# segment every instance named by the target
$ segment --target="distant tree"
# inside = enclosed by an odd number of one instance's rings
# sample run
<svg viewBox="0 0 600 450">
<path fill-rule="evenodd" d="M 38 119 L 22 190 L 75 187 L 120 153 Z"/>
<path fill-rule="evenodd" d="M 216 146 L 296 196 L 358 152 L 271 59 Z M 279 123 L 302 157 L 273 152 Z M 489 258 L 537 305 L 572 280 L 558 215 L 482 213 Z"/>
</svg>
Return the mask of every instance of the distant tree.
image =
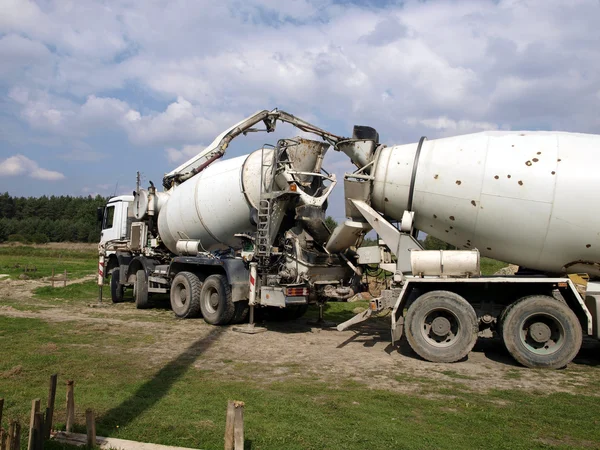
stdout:
<svg viewBox="0 0 600 450">
<path fill-rule="evenodd" d="M 338 225 L 337 221 L 331 216 L 327 216 L 325 220 L 325 223 L 327 227 L 328 227 L 330 231 L 333 231 Z"/>
</svg>

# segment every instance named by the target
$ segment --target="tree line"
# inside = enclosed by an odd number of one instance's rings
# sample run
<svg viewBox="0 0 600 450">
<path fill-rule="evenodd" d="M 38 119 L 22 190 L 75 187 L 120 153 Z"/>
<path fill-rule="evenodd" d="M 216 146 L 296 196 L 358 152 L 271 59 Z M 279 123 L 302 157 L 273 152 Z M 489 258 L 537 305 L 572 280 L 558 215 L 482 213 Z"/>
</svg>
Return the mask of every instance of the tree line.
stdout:
<svg viewBox="0 0 600 450">
<path fill-rule="evenodd" d="M 0 195 L 0 242 L 11 241 L 40 243 L 51 242 L 98 242 L 100 237 L 100 227 L 97 221 L 97 208 L 105 205 L 108 199 L 99 195 L 83 197 L 66 196 L 14 197 L 7 192 Z"/>
</svg>

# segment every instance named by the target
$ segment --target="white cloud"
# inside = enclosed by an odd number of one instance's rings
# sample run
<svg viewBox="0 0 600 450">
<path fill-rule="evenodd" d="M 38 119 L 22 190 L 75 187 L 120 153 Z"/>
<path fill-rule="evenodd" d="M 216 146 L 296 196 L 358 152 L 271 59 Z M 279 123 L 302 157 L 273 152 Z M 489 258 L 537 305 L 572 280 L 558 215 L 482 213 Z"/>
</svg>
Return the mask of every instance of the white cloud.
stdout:
<svg viewBox="0 0 600 450">
<path fill-rule="evenodd" d="M 41 168 L 36 162 L 22 155 L 18 154 L 6 159 L 0 163 L 0 175 L 5 176 L 15 176 L 24 175 L 33 178 L 48 181 L 55 181 L 64 179 L 65 177 L 62 173 Z"/>
<path fill-rule="evenodd" d="M 184 148 L 210 141 L 225 128 L 258 109 L 279 107 L 340 134 L 350 134 L 353 123 L 375 126 L 385 143 L 415 142 L 422 133 L 431 137 L 497 128 L 538 128 L 598 132 L 600 69 L 600 9 L 596 0 L 495 0 L 372 2 L 340 2 L 332 0 L 261 0 L 124 2 L 4 0 L 0 17 L 0 105 L 0 142 L 9 142 L 6 131 L 17 121 L 41 146 L 58 155 L 68 155 L 75 142 L 85 141 L 92 147 L 85 151 L 114 157 L 126 141 L 140 148 L 165 148 L 170 163 L 189 157 Z M 40 142 L 53 139 L 61 145 L 47 146 Z M 106 149 L 103 135 L 111 137 Z M 134 169 L 123 167 L 123 176 Z"/>
<path fill-rule="evenodd" d="M 185 145 L 180 151 L 175 148 L 168 148 L 165 150 L 167 158 L 170 163 L 181 163 L 189 159 L 198 154 L 207 147 L 204 145 Z"/>
</svg>

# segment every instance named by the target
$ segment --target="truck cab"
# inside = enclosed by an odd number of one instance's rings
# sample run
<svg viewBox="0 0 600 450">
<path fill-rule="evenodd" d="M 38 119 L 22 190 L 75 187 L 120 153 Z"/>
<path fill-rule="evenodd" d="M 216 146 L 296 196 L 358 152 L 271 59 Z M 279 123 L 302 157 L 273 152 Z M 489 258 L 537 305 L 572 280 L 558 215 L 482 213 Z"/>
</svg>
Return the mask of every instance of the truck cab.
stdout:
<svg viewBox="0 0 600 450">
<path fill-rule="evenodd" d="M 102 211 L 101 217 L 102 229 L 100 240 L 101 245 L 110 241 L 127 239 L 128 231 L 128 218 L 134 199 L 133 195 L 121 195 L 110 199 Z"/>
</svg>

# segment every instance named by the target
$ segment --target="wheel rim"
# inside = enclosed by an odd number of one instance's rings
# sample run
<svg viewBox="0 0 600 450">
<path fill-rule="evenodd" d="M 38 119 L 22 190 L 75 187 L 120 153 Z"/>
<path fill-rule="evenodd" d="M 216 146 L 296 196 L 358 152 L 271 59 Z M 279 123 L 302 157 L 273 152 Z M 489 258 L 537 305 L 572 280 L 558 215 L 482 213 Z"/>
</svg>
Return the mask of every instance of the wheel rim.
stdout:
<svg viewBox="0 0 600 450">
<path fill-rule="evenodd" d="M 205 294 L 204 301 L 205 306 L 207 310 L 207 312 L 212 313 L 216 313 L 219 305 L 219 294 L 217 290 L 213 288 L 209 288 Z"/>
<path fill-rule="evenodd" d="M 551 314 L 547 314 L 537 313 L 529 316 L 523 321 L 519 330 L 519 337 L 522 344 L 530 351 L 539 355 L 548 355 L 557 352 L 563 345 L 565 341 L 565 329 L 559 320 Z"/>
<path fill-rule="evenodd" d="M 184 307 L 187 302 L 187 290 L 184 284 L 179 282 L 175 288 L 174 297 L 174 301 L 177 307 Z"/>
<path fill-rule="evenodd" d="M 451 311 L 444 309 L 435 309 L 427 313 L 423 318 L 420 328 L 422 335 L 428 344 L 438 348 L 451 346 L 457 341 L 460 325 L 458 318 Z"/>
</svg>

